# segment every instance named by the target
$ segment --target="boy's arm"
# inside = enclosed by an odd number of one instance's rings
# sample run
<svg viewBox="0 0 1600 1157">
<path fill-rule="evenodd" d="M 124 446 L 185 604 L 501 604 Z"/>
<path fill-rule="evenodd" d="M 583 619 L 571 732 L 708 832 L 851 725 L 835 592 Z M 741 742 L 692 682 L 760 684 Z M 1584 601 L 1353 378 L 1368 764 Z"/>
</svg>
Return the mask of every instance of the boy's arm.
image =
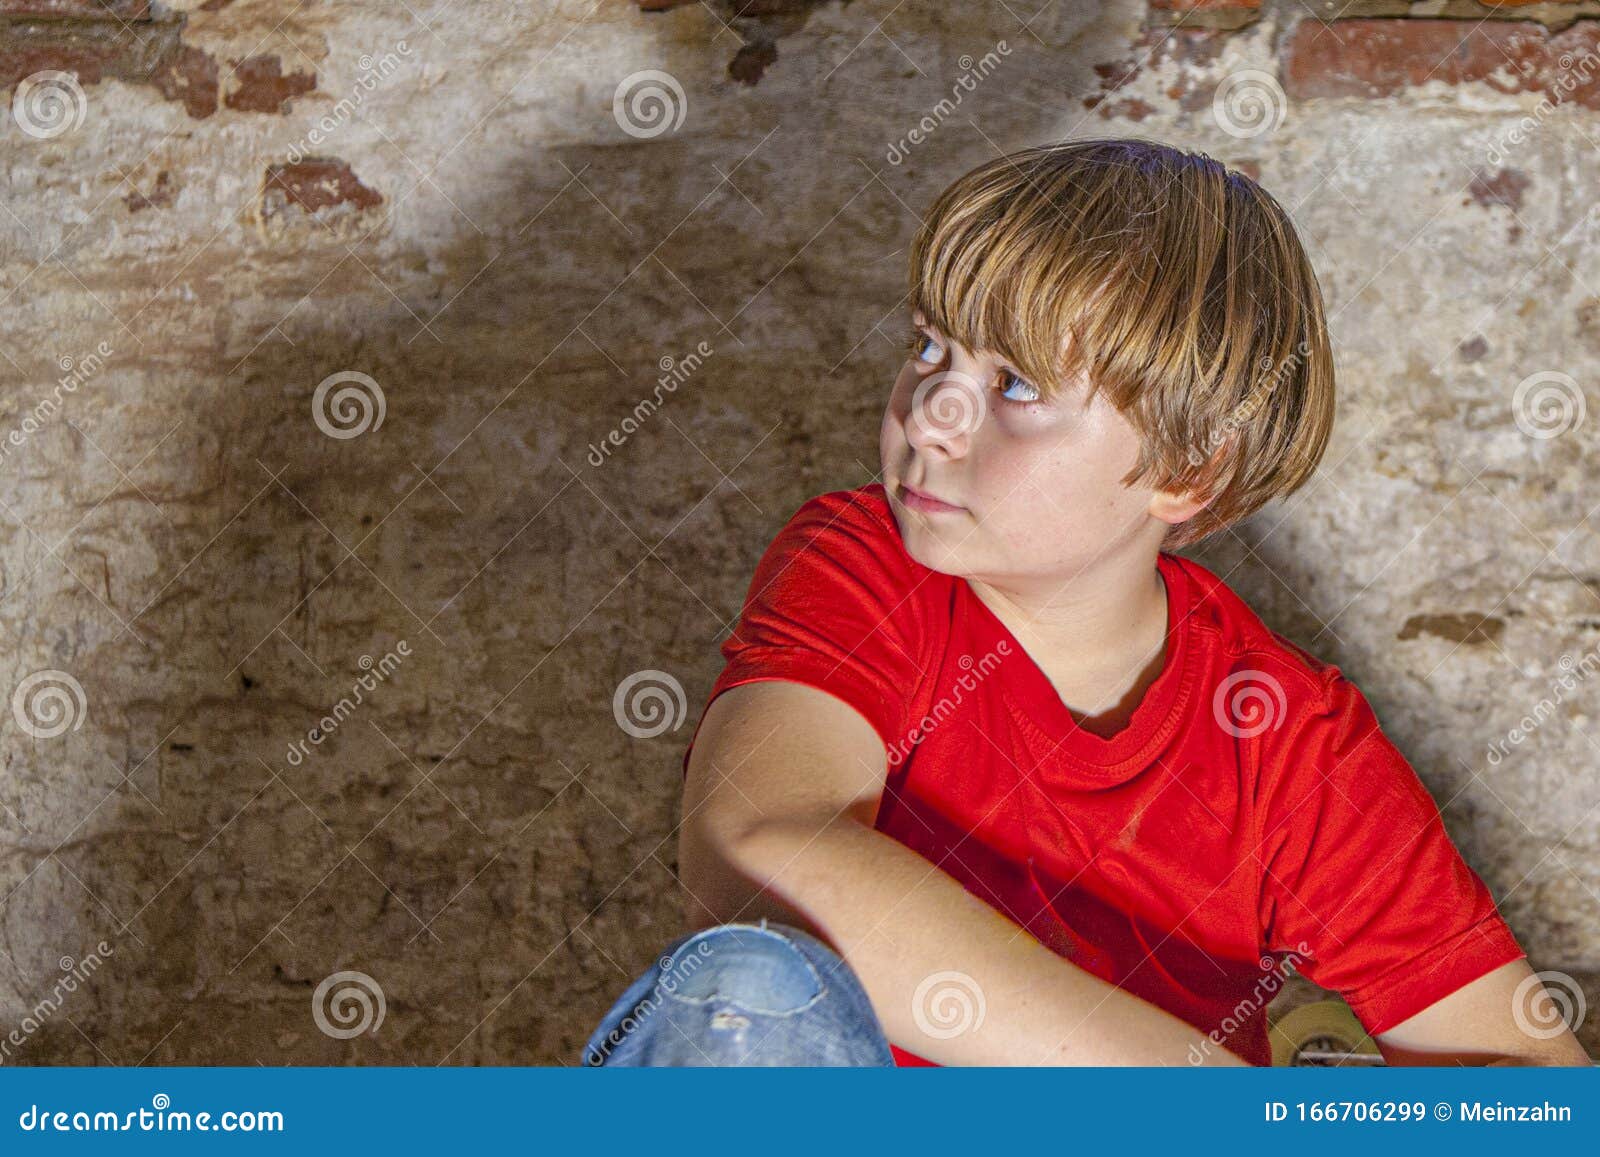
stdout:
<svg viewBox="0 0 1600 1157">
<path fill-rule="evenodd" d="M 841 700 L 806 684 L 769 680 L 735 686 L 709 705 L 690 755 L 680 847 L 680 871 L 693 926 L 763 916 L 801 926 L 831 943 L 856 971 L 890 1040 L 907 1051 L 944 1065 L 1184 1065 L 1243 1066 L 1247 1063 L 1177 1017 L 1100 979 L 1050 950 L 921 856 L 873 827 L 887 772 L 885 744 L 864 718 Z M 919 993 L 936 973 L 964 973 L 955 980 L 973 995 L 969 1028 L 948 1037 L 938 1016 L 939 988 Z"/>
<path fill-rule="evenodd" d="M 1552 1015 L 1560 1013 L 1560 1002 L 1545 995 L 1526 957 L 1498 967 L 1373 1038 L 1389 1065 L 1462 1065 L 1475 1066 L 1520 1065 L 1585 1066 L 1594 1064 L 1568 1027 L 1553 1031 Z"/>
<path fill-rule="evenodd" d="M 1359 689 L 1334 667 L 1325 677 L 1323 701 L 1315 710 L 1289 716 L 1264 756 L 1256 855 L 1262 864 L 1261 925 L 1268 946 L 1297 944 L 1298 971 L 1323 988 L 1340 992 L 1390 1065 L 1590 1064 L 1575 1037 L 1557 1022 L 1561 998 L 1581 1002 L 1581 994 L 1557 991 L 1553 1001 L 1539 985 L 1548 974 L 1535 974 L 1481 878 L 1469 867 L 1448 836 L 1436 803 L 1410 764 L 1382 730 L 1371 706 Z"/>
</svg>

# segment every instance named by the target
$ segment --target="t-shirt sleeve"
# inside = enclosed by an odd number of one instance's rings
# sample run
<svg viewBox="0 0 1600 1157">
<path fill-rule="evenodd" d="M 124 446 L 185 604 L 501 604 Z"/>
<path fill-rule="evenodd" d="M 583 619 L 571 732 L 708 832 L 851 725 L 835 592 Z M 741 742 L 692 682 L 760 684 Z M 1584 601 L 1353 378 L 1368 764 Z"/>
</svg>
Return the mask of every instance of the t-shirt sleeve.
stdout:
<svg viewBox="0 0 1600 1157">
<path fill-rule="evenodd" d="M 1371 1035 L 1384 1032 L 1489 971 L 1524 955 L 1480 877 L 1466 864 L 1446 832 L 1436 804 L 1409 763 L 1382 731 L 1366 698 L 1335 668 L 1327 669 L 1322 702 L 1284 730 L 1271 758 L 1281 766 L 1263 767 L 1257 856 L 1262 868 L 1259 920 L 1267 950 L 1288 953 L 1297 970 L 1316 984 L 1340 994 Z"/>
<path fill-rule="evenodd" d="M 923 676 L 928 635 L 927 592 L 920 587 L 930 573 L 908 558 L 889 511 L 868 506 L 859 492 L 840 491 L 808 500 L 779 532 L 756 565 L 736 627 L 720 648 L 726 663 L 706 699 L 706 707 L 725 690 L 751 681 L 782 680 L 811 685 L 844 701 L 869 722 L 890 751 L 908 735 L 912 697 Z M 692 735 L 682 760 L 686 775 L 694 739 Z"/>
</svg>

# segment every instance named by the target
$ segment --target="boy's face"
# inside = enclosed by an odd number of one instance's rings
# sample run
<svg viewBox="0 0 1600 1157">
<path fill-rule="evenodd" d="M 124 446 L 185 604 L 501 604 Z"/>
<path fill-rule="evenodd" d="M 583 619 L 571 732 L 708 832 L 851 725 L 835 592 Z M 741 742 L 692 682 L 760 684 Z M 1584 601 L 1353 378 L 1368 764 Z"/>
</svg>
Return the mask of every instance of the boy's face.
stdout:
<svg viewBox="0 0 1600 1157">
<path fill-rule="evenodd" d="M 999 354 L 960 348 L 915 312 L 919 348 L 900 369 L 882 424 L 879 442 L 884 484 L 907 550 L 920 564 L 944 573 L 975 579 L 1070 578 L 1098 557 L 1117 552 L 1131 542 L 1148 540 L 1152 558 L 1170 522 L 1189 516 L 1160 491 L 1120 483 L 1139 458 L 1140 442 L 1136 430 L 1102 395 L 1085 408 L 1083 383 L 1075 383 L 1049 403 Z M 904 485 L 961 507 L 954 511 L 920 509 L 908 503 Z"/>
</svg>

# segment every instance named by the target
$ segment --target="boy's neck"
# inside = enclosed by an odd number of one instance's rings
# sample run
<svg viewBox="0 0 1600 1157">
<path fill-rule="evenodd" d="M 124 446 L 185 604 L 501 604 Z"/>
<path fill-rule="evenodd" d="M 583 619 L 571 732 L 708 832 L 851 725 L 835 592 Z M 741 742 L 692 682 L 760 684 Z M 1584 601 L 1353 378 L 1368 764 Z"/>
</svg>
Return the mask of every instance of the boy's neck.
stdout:
<svg viewBox="0 0 1600 1157">
<path fill-rule="evenodd" d="M 1120 730 L 1164 667 L 1168 614 L 1166 585 L 1157 567 L 1146 558 L 1120 567 L 1111 559 L 1068 579 L 996 586 L 973 578 L 965 581 L 1016 638 L 1055 687 L 1063 702 L 1089 731 L 1107 734 Z"/>
</svg>

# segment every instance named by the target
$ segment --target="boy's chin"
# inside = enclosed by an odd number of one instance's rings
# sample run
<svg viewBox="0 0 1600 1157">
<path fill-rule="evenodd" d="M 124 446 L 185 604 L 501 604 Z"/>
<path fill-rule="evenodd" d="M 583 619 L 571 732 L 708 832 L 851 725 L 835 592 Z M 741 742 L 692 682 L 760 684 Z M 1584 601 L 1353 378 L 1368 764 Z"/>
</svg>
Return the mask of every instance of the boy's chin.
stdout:
<svg viewBox="0 0 1600 1157">
<path fill-rule="evenodd" d="M 895 516 L 902 541 L 909 556 L 916 562 L 929 570 L 959 578 L 966 577 L 958 553 L 949 548 L 937 534 L 915 520 L 914 516 L 903 521 L 900 514 L 896 511 Z"/>
</svg>

